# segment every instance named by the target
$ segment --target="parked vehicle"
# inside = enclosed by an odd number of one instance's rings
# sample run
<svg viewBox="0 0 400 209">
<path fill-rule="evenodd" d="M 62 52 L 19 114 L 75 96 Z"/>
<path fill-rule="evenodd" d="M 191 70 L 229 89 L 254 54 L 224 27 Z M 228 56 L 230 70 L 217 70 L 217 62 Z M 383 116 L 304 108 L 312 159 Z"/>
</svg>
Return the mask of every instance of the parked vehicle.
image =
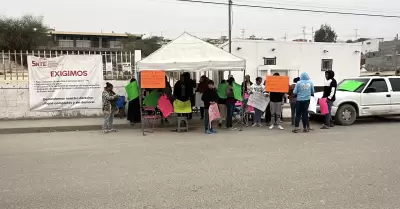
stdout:
<svg viewBox="0 0 400 209">
<path fill-rule="evenodd" d="M 345 79 L 340 82 L 336 93 L 336 100 L 333 104 L 332 109 L 332 116 L 337 124 L 342 125 L 352 125 L 357 118 L 364 117 L 380 116 L 380 117 L 400 115 L 400 76 L 390 76 L 386 77 L 374 76 L 368 77 L 360 77 Z M 360 86 L 350 90 L 342 87 L 349 82 L 357 83 Z M 320 114 L 319 107 L 317 107 L 317 113 L 313 113 L 309 116 L 313 117 Z M 318 98 L 322 98 L 323 92 L 319 92 L 314 95 Z"/>
</svg>

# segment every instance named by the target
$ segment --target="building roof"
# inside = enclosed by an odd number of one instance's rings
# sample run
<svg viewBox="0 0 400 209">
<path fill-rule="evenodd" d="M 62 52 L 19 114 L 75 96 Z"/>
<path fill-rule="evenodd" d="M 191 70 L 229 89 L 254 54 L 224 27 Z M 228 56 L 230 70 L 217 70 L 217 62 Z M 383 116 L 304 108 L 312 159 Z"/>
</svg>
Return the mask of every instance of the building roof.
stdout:
<svg viewBox="0 0 400 209">
<path fill-rule="evenodd" d="M 120 33 L 104 33 L 86 32 L 80 32 L 62 31 L 51 31 L 48 33 L 56 35 L 73 35 L 90 36 L 104 36 L 121 37 L 136 36 L 141 37 L 144 35 L 142 34 L 138 34 Z"/>
</svg>

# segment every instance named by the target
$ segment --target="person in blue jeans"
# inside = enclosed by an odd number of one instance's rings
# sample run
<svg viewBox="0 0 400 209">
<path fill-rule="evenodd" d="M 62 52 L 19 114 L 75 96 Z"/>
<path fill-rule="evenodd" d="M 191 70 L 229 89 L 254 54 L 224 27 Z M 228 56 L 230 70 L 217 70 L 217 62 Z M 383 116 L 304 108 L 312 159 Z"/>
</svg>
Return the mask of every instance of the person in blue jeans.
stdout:
<svg viewBox="0 0 400 209">
<path fill-rule="evenodd" d="M 226 101 L 227 111 L 226 122 L 226 126 L 229 130 L 229 128 L 233 128 L 233 115 L 234 113 L 236 100 L 234 96 L 233 85 L 233 84 L 235 81 L 233 77 L 231 77 L 227 80 L 228 86 L 228 87 L 226 91 L 227 98 Z"/>
<path fill-rule="evenodd" d="M 207 134 L 216 133 L 215 129 L 212 128 L 212 124 L 210 124 L 209 117 L 209 111 L 210 105 L 217 104 L 219 97 L 216 90 L 214 85 L 214 81 L 210 80 L 208 80 L 208 87 L 203 93 L 203 94 L 201 98 L 204 103 L 204 119 L 205 133 Z"/>
<path fill-rule="evenodd" d="M 336 98 L 337 82 L 334 78 L 335 74 L 333 70 L 332 72 L 331 70 L 325 72 L 325 78 L 326 78 L 324 86 L 323 96 L 321 97 L 326 98 L 327 98 L 328 110 L 328 114 L 325 115 L 325 122 L 322 126 L 321 129 L 329 129 L 329 127 L 333 127 L 332 119 L 331 114 L 332 105 Z"/>
<path fill-rule="evenodd" d="M 295 124 L 296 109 L 296 105 L 297 99 L 296 101 L 296 96 L 293 92 L 296 85 L 296 84 L 300 79 L 301 78 L 297 77 L 293 79 L 293 84 L 289 86 L 289 90 L 288 95 L 289 100 L 291 109 L 291 125 L 294 126 Z"/>
<path fill-rule="evenodd" d="M 293 130 L 294 133 L 298 133 L 299 129 L 300 119 L 302 120 L 303 126 L 303 132 L 308 132 L 309 130 L 307 125 L 309 124 L 308 117 L 308 109 L 310 102 L 310 98 L 314 93 L 315 92 L 313 83 L 310 80 L 310 78 L 306 72 L 303 72 L 300 76 L 300 81 L 298 81 L 293 91 L 293 94 L 295 94 L 297 99 L 296 103 L 296 107 L 295 126 Z"/>
</svg>

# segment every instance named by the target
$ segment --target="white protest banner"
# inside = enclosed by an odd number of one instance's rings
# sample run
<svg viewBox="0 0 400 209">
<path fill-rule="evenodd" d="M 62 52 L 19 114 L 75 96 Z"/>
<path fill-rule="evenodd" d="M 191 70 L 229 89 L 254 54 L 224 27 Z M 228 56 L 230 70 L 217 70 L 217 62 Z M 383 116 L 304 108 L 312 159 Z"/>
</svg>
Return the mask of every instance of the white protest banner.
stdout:
<svg viewBox="0 0 400 209">
<path fill-rule="evenodd" d="M 28 56 L 29 87 L 30 107 L 30 111 L 52 111 L 59 110 L 82 109 L 99 109 L 102 107 L 103 75 L 102 55 L 68 55 L 52 58 L 44 58 Z"/>
<path fill-rule="evenodd" d="M 270 98 L 265 96 L 263 93 L 257 92 L 253 92 L 249 97 L 248 102 L 247 104 L 259 110 L 260 110 L 264 111 L 268 105 L 270 101 Z"/>
</svg>

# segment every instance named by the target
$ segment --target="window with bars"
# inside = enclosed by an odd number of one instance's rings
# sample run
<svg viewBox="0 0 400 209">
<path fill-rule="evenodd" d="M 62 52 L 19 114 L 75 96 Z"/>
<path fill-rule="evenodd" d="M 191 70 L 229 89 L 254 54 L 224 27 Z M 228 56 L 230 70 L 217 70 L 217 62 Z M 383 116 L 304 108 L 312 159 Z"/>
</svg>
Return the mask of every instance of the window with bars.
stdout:
<svg viewBox="0 0 400 209">
<path fill-rule="evenodd" d="M 333 60 L 331 59 L 322 59 L 321 66 L 321 71 L 327 71 L 332 70 L 333 62 Z"/>
<path fill-rule="evenodd" d="M 263 59 L 264 61 L 264 65 L 276 65 L 276 57 L 272 58 L 268 58 L 264 57 Z"/>
</svg>

